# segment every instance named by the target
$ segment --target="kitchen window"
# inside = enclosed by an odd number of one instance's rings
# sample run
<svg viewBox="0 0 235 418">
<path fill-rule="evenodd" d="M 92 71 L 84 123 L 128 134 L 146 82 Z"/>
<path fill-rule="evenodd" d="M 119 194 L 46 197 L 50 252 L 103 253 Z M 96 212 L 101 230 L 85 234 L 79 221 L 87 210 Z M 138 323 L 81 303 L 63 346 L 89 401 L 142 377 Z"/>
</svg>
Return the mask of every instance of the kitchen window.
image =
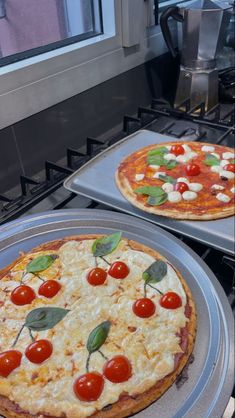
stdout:
<svg viewBox="0 0 235 418">
<path fill-rule="evenodd" d="M 137 66 L 168 51 L 159 26 L 157 26 L 154 17 L 154 6 L 157 0 L 93 0 L 94 8 L 95 27 L 87 27 L 83 34 L 76 32 L 78 37 L 90 33 L 90 37 L 71 43 L 72 37 L 57 42 L 68 42 L 58 47 L 52 42 L 49 46 L 50 50 L 0 66 L 0 129 L 1 129 L 84 91 Z M 0 14 L 4 15 L 4 7 L 9 1 L 21 5 L 25 2 L 30 3 L 55 3 L 68 4 L 78 3 L 78 0 L 31 0 L 0 0 Z M 84 5 L 91 4 L 91 0 L 80 0 Z M 67 9 L 67 15 L 72 14 L 72 10 Z M 7 59 L 6 53 L 2 59 Z M 96 33 L 91 33 L 94 28 Z M 74 14 L 73 19 L 77 21 Z M 0 44 L 2 38 L 0 33 Z M 0 22 L 2 24 L 4 17 Z"/>
<path fill-rule="evenodd" d="M 4 0 L 0 0 L 0 66 L 1 66 L 27 58 L 67 45 L 102 34 L 102 21 L 101 0 Z"/>
</svg>

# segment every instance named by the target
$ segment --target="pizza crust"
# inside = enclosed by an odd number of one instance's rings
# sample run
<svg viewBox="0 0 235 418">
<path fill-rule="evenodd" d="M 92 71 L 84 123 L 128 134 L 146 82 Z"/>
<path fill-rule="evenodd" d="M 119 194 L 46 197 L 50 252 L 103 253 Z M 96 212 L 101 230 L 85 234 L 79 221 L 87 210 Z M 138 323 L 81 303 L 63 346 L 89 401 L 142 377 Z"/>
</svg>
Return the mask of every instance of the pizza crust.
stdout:
<svg viewBox="0 0 235 418">
<path fill-rule="evenodd" d="M 196 211 L 191 210 L 190 201 L 186 210 L 164 208 L 164 206 L 150 206 L 138 200 L 137 195 L 134 193 L 130 183 L 120 167 L 125 160 L 132 156 L 128 156 L 121 162 L 115 173 L 115 180 L 118 187 L 121 192 L 126 199 L 134 206 L 146 212 L 154 214 L 168 217 L 176 219 L 187 220 L 212 220 L 219 219 L 231 216 L 235 214 L 235 206 L 233 201 L 231 201 L 223 207 L 218 210 L 217 208 L 211 209 L 207 212 L 202 214 L 197 214 Z M 141 149 L 132 154 L 133 155 L 140 152 L 145 153 L 153 149 L 164 146 L 170 146 L 175 144 L 175 142 L 169 142 L 153 145 L 148 146 Z M 219 148 L 223 148 L 223 152 L 232 151 L 232 149 L 228 147 L 221 147 Z M 206 145 L 207 146 L 213 145 L 209 143 L 200 143 L 200 146 Z M 177 144 L 181 142 L 177 142 Z M 196 182 L 196 176 L 195 179 Z"/>
<path fill-rule="evenodd" d="M 188 339 L 186 351 L 182 355 L 175 370 L 169 375 L 159 381 L 152 387 L 148 390 L 134 397 L 126 397 L 111 405 L 106 406 L 103 410 L 97 412 L 90 416 L 94 418 L 124 418 L 129 416 L 142 410 L 161 397 L 174 382 L 187 363 L 193 350 L 196 334 L 197 324 L 195 304 L 190 290 L 180 273 L 172 266 L 176 272 L 181 282 L 187 297 L 187 304 L 191 310 L 190 319 L 186 326 Z M 20 409 L 18 405 L 13 402 L 6 396 L 0 395 L 0 414 L 7 418 L 35 418 L 39 417 L 48 418 L 58 418 L 56 416 L 40 413 L 33 415 L 26 411 Z M 59 240 L 52 241 L 41 245 L 31 250 L 30 253 L 44 251 L 49 249 L 54 250 L 58 249 L 65 243 L 72 240 L 79 241 L 89 239 L 95 239 L 102 236 L 100 233 L 95 235 L 90 235 L 72 236 Z M 123 238 L 127 242 L 131 249 L 144 252 L 152 256 L 157 259 L 167 260 L 156 251 L 140 243 Z M 6 275 L 8 271 L 14 267 L 25 255 L 23 254 L 9 265 L 0 271 L 0 279 Z M 61 413 L 58 410 L 58 416 Z"/>
</svg>

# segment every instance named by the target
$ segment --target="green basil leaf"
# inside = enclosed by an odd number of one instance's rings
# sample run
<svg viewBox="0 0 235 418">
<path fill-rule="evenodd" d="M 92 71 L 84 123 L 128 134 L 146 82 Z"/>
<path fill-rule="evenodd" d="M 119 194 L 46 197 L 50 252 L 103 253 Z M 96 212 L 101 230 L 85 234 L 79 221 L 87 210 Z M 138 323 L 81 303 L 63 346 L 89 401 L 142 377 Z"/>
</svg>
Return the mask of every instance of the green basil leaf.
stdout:
<svg viewBox="0 0 235 418">
<path fill-rule="evenodd" d="M 157 186 L 143 186 L 134 190 L 135 193 L 138 194 L 149 195 L 147 196 L 156 197 L 161 196 L 165 194 L 164 190 L 161 187 Z"/>
<path fill-rule="evenodd" d="M 147 199 L 147 203 L 152 206 L 157 206 L 161 205 L 167 201 L 168 197 L 167 198 L 167 193 L 163 193 L 165 194 L 160 196 L 155 197 L 151 197 L 151 196 Z"/>
<path fill-rule="evenodd" d="M 151 156 L 148 156 L 147 159 L 147 164 L 150 165 L 158 165 L 160 166 L 165 164 L 165 161 L 162 155 L 155 155 Z"/>
<path fill-rule="evenodd" d="M 54 255 L 45 255 L 43 256 L 39 256 L 35 258 L 27 265 L 26 270 L 27 273 L 35 273 L 40 272 L 45 270 L 52 265 L 55 260 L 58 256 Z"/>
<path fill-rule="evenodd" d="M 166 276 L 167 272 L 167 265 L 164 261 L 160 260 L 157 260 L 152 264 L 144 271 L 142 276 L 143 280 L 147 283 L 155 283 L 159 282 Z"/>
<path fill-rule="evenodd" d="M 167 161 L 165 164 L 166 168 L 170 170 L 176 167 L 178 163 L 174 160 L 169 160 L 171 161 Z"/>
<path fill-rule="evenodd" d="M 148 156 L 152 156 L 164 154 L 169 152 L 167 148 L 163 146 L 164 147 L 160 147 L 152 150 L 148 152 Z"/>
<path fill-rule="evenodd" d="M 43 307 L 41 308 L 37 308 L 28 313 L 27 318 L 26 316 L 25 326 L 31 330 L 34 331 L 41 331 L 51 329 L 65 317 L 69 311 L 69 310 L 61 308 L 55 307 Z"/>
<path fill-rule="evenodd" d="M 104 237 L 96 239 L 92 246 L 92 252 L 95 257 L 101 257 L 111 253 L 112 252 L 116 249 L 120 241 L 122 233 L 118 232 Z"/>
<path fill-rule="evenodd" d="M 220 161 L 217 157 L 210 154 L 208 154 L 203 162 L 205 162 L 203 163 L 209 166 L 216 166 L 220 165 Z"/>
<path fill-rule="evenodd" d="M 86 346 L 89 353 L 92 353 L 98 350 L 104 343 L 107 338 L 110 329 L 111 323 L 110 321 L 104 321 L 104 322 L 100 324 L 95 328 L 91 332 L 88 338 L 87 342 L 87 346 Z"/>
<path fill-rule="evenodd" d="M 235 164 L 235 159 L 232 159 L 230 163 Z"/>
<path fill-rule="evenodd" d="M 172 177 L 171 176 L 159 175 L 159 176 L 158 178 L 162 181 L 173 184 L 176 184 L 176 180 Z"/>
</svg>

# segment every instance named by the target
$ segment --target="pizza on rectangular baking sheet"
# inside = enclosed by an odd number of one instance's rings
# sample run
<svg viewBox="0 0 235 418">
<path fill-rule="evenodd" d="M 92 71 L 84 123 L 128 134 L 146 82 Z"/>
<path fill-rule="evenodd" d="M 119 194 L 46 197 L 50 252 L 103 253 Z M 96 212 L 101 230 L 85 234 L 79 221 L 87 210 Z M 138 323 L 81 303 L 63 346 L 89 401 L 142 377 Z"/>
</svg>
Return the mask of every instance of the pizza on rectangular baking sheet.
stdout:
<svg viewBox="0 0 235 418">
<path fill-rule="evenodd" d="M 0 271 L 0 413 L 9 418 L 56 417 L 79 418 L 91 417 L 98 418 L 121 418 L 142 410 L 162 395 L 173 383 L 186 364 L 193 349 L 196 332 L 196 318 L 195 305 L 190 290 L 181 274 L 158 252 L 139 243 L 122 237 L 120 232 L 108 236 L 94 235 L 81 235 L 45 243 L 18 258 L 10 265 Z"/>
<path fill-rule="evenodd" d="M 235 193 L 234 181 L 235 173 L 235 155 L 234 150 L 228 147 L 213 144 L 193 142 L 167 142 L 162 144 L 150 145 L 136 151 L 122 160 L 116 172 L 116 182 L 119 189 L 126 199 L 138 208 L 150 213 L 178 219 L 205 220 L 210 220 L 232 216 L 235 212 L 235 203 L 234 199 Z"/>
</svg>

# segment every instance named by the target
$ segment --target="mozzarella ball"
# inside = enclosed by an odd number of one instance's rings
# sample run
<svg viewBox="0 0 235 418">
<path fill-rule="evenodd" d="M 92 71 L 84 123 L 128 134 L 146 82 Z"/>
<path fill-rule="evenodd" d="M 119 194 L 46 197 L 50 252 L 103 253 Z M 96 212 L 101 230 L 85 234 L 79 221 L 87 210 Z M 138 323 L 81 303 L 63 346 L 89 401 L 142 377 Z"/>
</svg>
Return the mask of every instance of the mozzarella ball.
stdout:
<svg viewBox="0 0 235 418">
<path fill-rule="evenodd" d="M 164 154 L 164 159 L 168 161 L 175 160 L 176 158 L 176 156 L 172 153 L 166 153 L 168 154 Z"/>
<path fill-rule="evenodd" d="M 217 190 L 224 190 L 222 189 L 226 188 L 221 185 L 215 184 L 211 186 L 212 189 Z"/>
<path fill-rule="evenodd" d="M 167 193 L 171 192 L 175 189 L 174 188 L 173 184 L 167 182 L 162 185 L 162 189 Z"/>
<path fill-rule="evenodd" d="M 227 203 L 231 200 L 229 196 L 228 196 L 223 193 L 218 193 L 216 196 L 217 199 L 223 202 Z"/>
<path fill-rule="evenodd" d="M 201 183 L 189 183 L 188 185 L 190 190 L 196 192 L 198 192 L 202 190 L 203 186 Z"/>
<path fill-rule="evenodd" d="M 169 193 L 168 194 L 168 200 L 173 203 L 176 203 L 181 201 L 182 197 L 181 193 L 177 191 L 173 191 Z"/>
<path fill-rule="evenodd" d="M 211 171 L 217 173 L 219 173 L 224 169 L 220 166 L 211 166 Z"/>
<path fill-rule="evenodd" d="M 224 152 L 222 155 L 223 159 L 228 159 L 235 158 L 235 154 L 231 152 Z"/>
<path fill-rule="evenodd" d="M 216 149 L 215 148 L 214 146 L 209 146 L 205 145 L 203 146 L 202 146 L 201 150 L 205 152 L 212 152 Z"/>
<path fill-rule="evenodd" d="M 197 193 L 193 191 L 185 191 L 182 195 L 183 199 L 187 201 L 189 201 L 193 200 L 197 198 Z"/>
<path fill-rule="evenodd" d="M 223 170 L 220 172 L 220 177 L 224 177 L 228 179 L 233 179 L 235 177 L 235 173 L 229 171 Z"/>
</svg>

